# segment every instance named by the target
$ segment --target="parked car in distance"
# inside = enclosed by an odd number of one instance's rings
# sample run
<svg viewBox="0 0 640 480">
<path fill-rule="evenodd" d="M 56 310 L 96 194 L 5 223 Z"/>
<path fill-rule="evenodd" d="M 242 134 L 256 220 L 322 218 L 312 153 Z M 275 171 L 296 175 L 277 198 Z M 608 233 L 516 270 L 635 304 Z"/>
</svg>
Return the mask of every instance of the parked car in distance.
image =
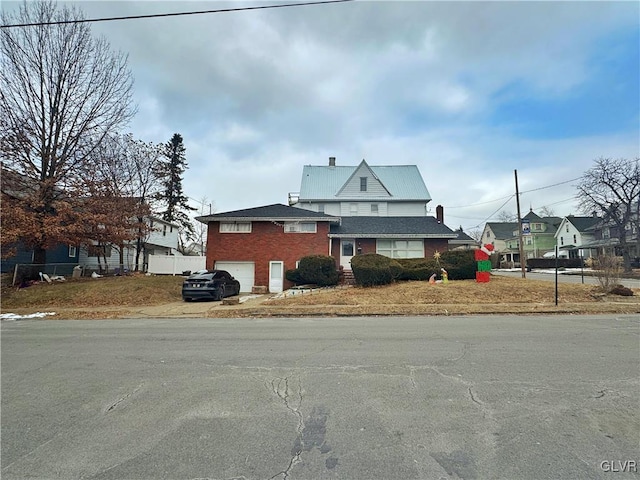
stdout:
<svg viewBox="0 0 640 480">
<path fill-rule="evenodd" d="M 229 296 L 238 295 L 240 291 L 240 283 L 226 271 L 222 270 L 212 270 L 202 273 L 197 273 L 190 276 L 183 282 L 182 291 L 182 296 L 184 301 L 190 301 L 196 299 L 204 299 L 221 300 L 225 297 Z"/>
</svg>

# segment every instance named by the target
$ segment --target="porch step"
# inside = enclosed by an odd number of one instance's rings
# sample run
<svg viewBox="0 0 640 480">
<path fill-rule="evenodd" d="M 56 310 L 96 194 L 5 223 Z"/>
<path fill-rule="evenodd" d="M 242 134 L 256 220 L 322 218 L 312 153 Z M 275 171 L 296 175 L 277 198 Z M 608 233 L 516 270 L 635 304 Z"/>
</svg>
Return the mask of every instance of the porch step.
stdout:
<svg viewBox="0 0 640 480">
<path fill-rule="evenodd" d="M 341 285 L 355 285 L 355 278 L 353 274 L 352 270 L 343 270 L 340 282 Z"/>
</svg>

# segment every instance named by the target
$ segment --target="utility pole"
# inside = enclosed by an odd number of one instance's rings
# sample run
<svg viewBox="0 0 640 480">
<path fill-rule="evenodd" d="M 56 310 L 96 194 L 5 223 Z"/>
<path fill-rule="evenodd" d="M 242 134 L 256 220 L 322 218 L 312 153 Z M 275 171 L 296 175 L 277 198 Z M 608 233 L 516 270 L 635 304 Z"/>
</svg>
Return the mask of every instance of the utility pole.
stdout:
<svg viewBox="0 0 640 480">
<path fill-rule="evenodd" d="M 519 251 L 520 259 L 522 274 L 522 279 L 526 278 L 526 260 L 524 256 L 523 234 L 522 229 L 522 222 L 520 206 L 519 192 L 518 183 L 517 170 L 514 170 L 515 182 L 516 197 L 517 205 L 518 231 L 519 243 Z"/>
</svg>

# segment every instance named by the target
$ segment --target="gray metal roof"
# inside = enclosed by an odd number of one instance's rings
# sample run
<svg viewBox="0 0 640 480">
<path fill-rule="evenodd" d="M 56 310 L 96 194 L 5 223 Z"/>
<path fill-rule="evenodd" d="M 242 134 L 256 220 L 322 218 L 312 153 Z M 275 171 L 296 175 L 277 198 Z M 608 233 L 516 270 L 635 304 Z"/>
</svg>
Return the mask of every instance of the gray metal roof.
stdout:
<svg viewBox="0 0 640 480">
<path fill-rule="evenodd" d="M 444 224 L 440 223 L 433 217 L 371 217 L 359 216 L 355 217 L 343 217 L 340 225 L 331 225 L 329 237 L 375 238 L 440 238 L 453 239 L 457 238 L 457 234 Z"/>
<path fill-rule="evenodd" d="M 197 220 L 205 224 L 211 221 L 258 221 L 279 220 L 302 221 L 320 221 L 339 222 L 341 218 L 325 214 L 288 206 L 281 204 L 273 204 L 264 206 L 196 217 Z"/>
<path fill-rule="evenodd" d="M 306 201 L 337 199 L 336 195 L 359 166 L 324 166 L 306 165 L 303 170 L 300 193 L 300 201 Z M 389 166 L 368 166 L 391 194 L 393 200 L 419 200 L 427 202 L 432 199 L 416 165 L 393 165 Z"/>
</svg>

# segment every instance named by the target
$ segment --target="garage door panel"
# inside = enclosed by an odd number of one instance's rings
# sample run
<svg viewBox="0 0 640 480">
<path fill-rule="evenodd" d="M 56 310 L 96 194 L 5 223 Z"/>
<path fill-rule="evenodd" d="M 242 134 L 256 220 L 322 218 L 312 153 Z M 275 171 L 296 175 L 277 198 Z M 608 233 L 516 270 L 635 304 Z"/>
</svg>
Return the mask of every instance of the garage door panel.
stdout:
<svg viewBox="0 0 640 480">
<path fill-rule="evenodd" d="M 255 282 L 255 263 L 251 262 L 217 261 L 219 262 L 215 262 L 215 269 L 223 270 L 227 271 L 240 282 L 241 292 L 251 292 Z"/>
</svg>

